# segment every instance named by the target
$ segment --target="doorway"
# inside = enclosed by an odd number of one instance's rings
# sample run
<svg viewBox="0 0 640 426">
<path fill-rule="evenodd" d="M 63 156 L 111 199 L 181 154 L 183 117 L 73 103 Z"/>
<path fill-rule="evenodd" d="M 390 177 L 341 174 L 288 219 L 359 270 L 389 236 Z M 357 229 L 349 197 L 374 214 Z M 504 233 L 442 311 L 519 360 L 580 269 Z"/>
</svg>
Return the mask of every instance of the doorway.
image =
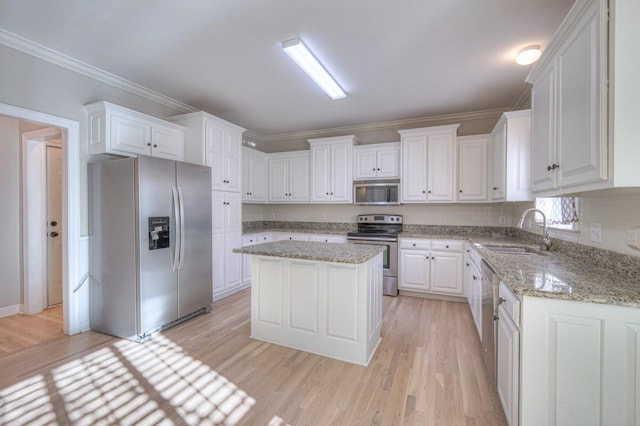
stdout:
<svg viewBox="0 0 640 426">
<path fill-rule="evenodd" d="M 88 290 L 81 279 L 87 270 L 87 238 L 80 235 L 80 174 L 81 167 L 79 143 L 79 122 L 10 105 L 0 103 L 0 115 L 43 125 L 57 129 L 60 133 L 63 146 L 61 152 L 61 206 L 62 214 L 60 223 L 64 232 L 59 234 L 62 251 L 61 255 L 63 332 L 70 335 L 89 329 L 88 304 Z M 27 314 L 32 301 L 40 300 L 39 306 L 43 307 L 46 299 L 42 285 L 42 277 L 46 274 L 42 251 L 46 249 L 48 226 L 46 219 L 40 222 L 40 226 L 44 228 L 44 232 L 37 232 L 26 226 L 27 212 L 23 210 L 23 265 L 31 260 L 31 254 L 35 253 L 34 259 L 41 259 L 35 269 L 22 269 L 25 273 L 22 279 L 23 299 L 22 307 Z M 22 195 L 30 195 L 30 189 L 23 180 Z M 40 193 L 44 192 L 43 181 L 39 181 Z M 40 286 L 31 285 L 40 279 Z M 43 214 L 42 210 L 33 214 Z M 23 162 L 27 157 L 23 156 Z"/>
</svg>

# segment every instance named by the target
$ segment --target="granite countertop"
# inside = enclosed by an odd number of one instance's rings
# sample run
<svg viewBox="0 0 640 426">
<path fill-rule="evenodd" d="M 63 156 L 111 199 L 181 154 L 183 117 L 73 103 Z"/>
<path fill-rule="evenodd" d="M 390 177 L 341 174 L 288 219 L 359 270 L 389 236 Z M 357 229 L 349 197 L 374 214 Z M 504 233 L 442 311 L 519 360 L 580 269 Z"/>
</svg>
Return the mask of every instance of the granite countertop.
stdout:
<svg viewBox="0 0 640 426">
<path fill-rule="evenodd" d="M 357 264 L 364 263 L 385 250 L 384 246 L 377 245 L 355 244 L 342 244 L 318 242 L 294 241 L 284 240 L 241 247 L 233 250 L 234 252 L 246 254 L 288 258 L 342 263 Z"/>
</svg>

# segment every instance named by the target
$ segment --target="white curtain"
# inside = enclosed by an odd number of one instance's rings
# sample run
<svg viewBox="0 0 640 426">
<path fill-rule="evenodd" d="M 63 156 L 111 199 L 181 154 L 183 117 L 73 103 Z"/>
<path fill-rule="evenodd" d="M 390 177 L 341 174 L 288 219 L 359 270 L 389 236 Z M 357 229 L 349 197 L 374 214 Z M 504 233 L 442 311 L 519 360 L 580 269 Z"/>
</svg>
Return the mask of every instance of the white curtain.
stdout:
<svg viewBox="0 0 640 426">
<path fill-rule="evenodd" d="M 578 216 L 577 201 L 577 197 L 558 197 L 556 198 L 536 198 L 536 207 L 544 212 L 546 216 L 548 225 L 567 225 L 579 222 Z M 542 222 L 541 218 L 538 214 L 536 218 L 536 222 Z"/>
</svg>

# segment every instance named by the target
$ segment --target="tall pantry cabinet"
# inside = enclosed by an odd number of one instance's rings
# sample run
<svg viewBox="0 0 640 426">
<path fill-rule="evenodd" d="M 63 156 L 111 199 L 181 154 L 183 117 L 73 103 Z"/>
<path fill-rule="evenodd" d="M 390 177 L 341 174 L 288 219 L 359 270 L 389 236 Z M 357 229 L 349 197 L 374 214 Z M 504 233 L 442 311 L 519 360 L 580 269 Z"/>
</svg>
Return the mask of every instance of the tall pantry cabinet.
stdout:
<svg viewBox="0 0 640 426">
<path fill-rule="evenodd" d="M 185 161 L 211 166 L 212 170 L 212 204 L 213 300 L 219 300 L 244 288 L 242 277 L 242 255 L 233 253 L 233 249 L 242 246 L 242 199 L 241 190 L 242 134 L 245 129 L 202 111 L 173 117 L 169 120 L 186 127 Z"/>
</svg>

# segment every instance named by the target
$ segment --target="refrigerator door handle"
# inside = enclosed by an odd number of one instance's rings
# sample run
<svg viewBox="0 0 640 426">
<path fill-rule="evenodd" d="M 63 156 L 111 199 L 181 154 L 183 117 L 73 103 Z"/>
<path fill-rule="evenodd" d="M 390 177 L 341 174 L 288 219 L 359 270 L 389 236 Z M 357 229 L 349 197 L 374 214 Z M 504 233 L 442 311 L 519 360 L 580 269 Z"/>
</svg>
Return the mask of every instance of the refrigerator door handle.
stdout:
<svg viewBox="0 0 640 426">
<path fill-rule="evenodd" d="M 174 207 L 176 235 L 174 247 L 174 257 L 172 265 L 172 270 L 175 271 L 179 268 L 180 244 L 180 240 L 182 232 L 179 225 L 181 221 L 180 212 L 180 204 L 177 187 L 174 186 L 172 189 L 173 197 L 173 207 Z"/>
<path fill-rule="evenodd" d="M 185 234 L 184 211 L 184 199 L 181 187 L 179 185 L 177 188 L 179 196 L 180 225 L 180 253 L 178 269 L 181 269 L 184 264 L 185 238 Z"/>
</svg>

